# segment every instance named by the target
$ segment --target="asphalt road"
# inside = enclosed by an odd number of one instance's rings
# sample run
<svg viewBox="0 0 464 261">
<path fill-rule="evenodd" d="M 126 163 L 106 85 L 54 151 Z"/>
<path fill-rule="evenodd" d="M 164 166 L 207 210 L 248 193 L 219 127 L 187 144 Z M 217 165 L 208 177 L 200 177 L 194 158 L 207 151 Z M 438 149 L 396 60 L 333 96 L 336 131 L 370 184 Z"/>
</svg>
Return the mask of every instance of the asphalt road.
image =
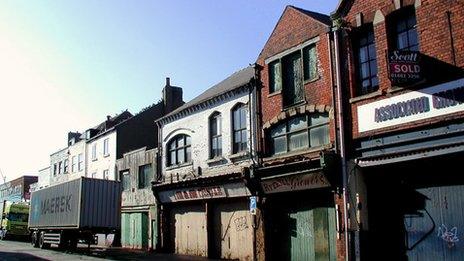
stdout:
<svg viewBox="0 0 464 261">
<path fill-rule="evenodd" d="M 0 261 L 6 260 L 10 261 L 37 260 L 57 260 L 61 261 L 76 260 L 101 260 L 105 259 L 112 260 L 153 260 L 168 261 L 177 260 L 184 261 L 209 260 L 205 258 L 178 255 L 150 253 L 145 251 L 121 249 L 122 248 L 97 248 L 93 247 L 89 250 L 83 245 L 78 248 L 76 252 L 62 251 L 53 246 L 49 249 L 45 249 L 33 248 L 29 242 L 23 242 L 7 240 L 2 240 L 0 243 Z"/>
</svg>

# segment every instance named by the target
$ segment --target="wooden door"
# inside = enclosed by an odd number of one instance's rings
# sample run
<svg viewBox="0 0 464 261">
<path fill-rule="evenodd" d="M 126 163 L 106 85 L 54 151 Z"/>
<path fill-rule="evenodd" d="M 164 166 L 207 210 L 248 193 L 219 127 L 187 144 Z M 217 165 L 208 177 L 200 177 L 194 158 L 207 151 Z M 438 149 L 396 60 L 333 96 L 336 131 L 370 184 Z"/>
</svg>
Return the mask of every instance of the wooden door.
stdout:
<svg viewBox="0 0 464 261">
<path fill-rule="evenodd" d="M 207 256 L 207 241 L 206 218 L 205 209 L 204 205 L 197 204 L 199 205 L 182 205 L 176 206 L 171 209 L 170 219 L 171 243 L 174 252 L 178 254 L 194 255 L 199 256 Z"/>
<path fill-rule="evenodd" d="M 242 200 L 244 201 L 218 203 L 214 204 L 212 213 L 213 217 L 213 237 L 212 247 L 214 247 L 214 258 L 252 260 L 253 256 L 253 238 L 252 217 L 249 212 L 247 200 Z"/>
</svg>

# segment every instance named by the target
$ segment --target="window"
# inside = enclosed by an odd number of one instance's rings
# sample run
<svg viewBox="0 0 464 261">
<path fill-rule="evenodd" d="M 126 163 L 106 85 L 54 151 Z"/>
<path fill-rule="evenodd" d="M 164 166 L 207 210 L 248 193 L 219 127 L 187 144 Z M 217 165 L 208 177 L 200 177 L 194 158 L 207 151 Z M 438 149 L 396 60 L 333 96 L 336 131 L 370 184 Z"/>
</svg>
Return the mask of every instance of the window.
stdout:
<svg viewBox="0 0 464 261">
<path fill-rule="evenodd" d="M 390 29 L 393 37 L 392 41 L 392 45 L 395 49 L 400 50 L 419 51 L 419 47 L 418 36 L 416 26 L 417 25 L 416 21 L 415 12 L 414 8 L 406 8 L 392 14 Z"/>
<path fill-rule="evenodd" d="M 120 172 L 120 180 L 122 183 L 123 192 L 124 191 L 129 191 L 130 189 L 130 179 L 129 170 L 125 170 Z"/>
<path fill-rule="evenodd" d="M 141 189 L 150 187 L 151 181 L 153 178 L 153 169 L 151 164 L 147 164 L 139 167 L 138 180 L 138 188 Z"/>
<path fill-rule="evenodd" d="M 329 122 L 327 114 L 314 114 L 312 115 L 307 115 L 295 117 L 285 122 L 275 126 L 270 131 L 270 141 L 272 150 L 272 154 L 278 154 L 309 148 L 322 146 L 329 143 L 329 128 L 328 124 Z"/>
<path fill-rule="evenodd" d="M 72 156 L 71 171 L 72 173 L 76 172 L 76 156 Z"/>
<path fill-rule="evenodd" d="M 103 154 L 104 156 L 108 156 L 109 154 L 109 138 L 108 138 L 104 140 L 103 149 Z"/>
<path fill-rule="evenodd" d="M 92 160 L 96 160 L 97 158 L 97 145 L 96 143 L 92 145 Z"/>
<path fill-rule="evenodd" d="M 56 163 L 54 165 L 53 171 L 53 175 L 56 175 L 58 171 L 58 167 Z"/>
<path fill-rule="evenodd" d="M 66 159 L 64 161 L 64 173 L 68 173 L 69 171 L 69 161 L 70 160 Z"/>
<path fill-rule="evenodd" d="M 92 178 L 96 178 L 97 174 L 96 172 L 92 172 L 91 177 Z"/>
<path fill-rule="evenodd" d="M 105 170 L 103 170 L 103 179 L 104 179 L 108 180 L 109 178 L 109 170 L 107 169 Z"/>
<path fill-rule="evenodd" d="M 370 26 L 359 32 L 358 37 L 355 38 L 357 42 L 354 43 L 356 52 L 355 54 L 357 62 L 358 76 L 358 95 L 363 95 L 377 90 L 379 85 L 377 73 L 376 46 L 375 45 L 374 34 L 372 26 Z"/>
<path fill-rule="evenodd" d="M 63 169 L 62 161 L 61 160 L 58 164 L 58 174 L 61 174 Z"/>
<path fill-rule="evenodd" d="M 313 44 L 302 49 L 303 55 L 304 76 L 304 80 L 313 80 L 317 78 L 318 77 L 317 68 L 317 57 L 316 46 Z"/>
<path fill-rule="evenodd" d="M 222 155 L 222 125 L 221 114 L 217 112 L 211 116 L 209 121 L 210 137 L 210 158 L 218 157 Z"/>
<path fill-rule="evenodd" d="M 247 149 L 247 138 L 246 115 L 246 111 L 247 111 L 244 104 L 240 104 L 233 109 L 232 114 L 233 120 L 232 118 L 233 130 L 233 152 L 234 154 L 239 152 L 244 151 Z"/>
<path fill-rule="evenodd" d="M 168 143 L 168 156 L 167 154 L 168 160 L 168 166 L 172 166 L 192 161 L 191 160 L 191 140 L 190 136 L 186 135 L 179 135 L 175 137 Z"/>
<path fill-rule="evenodd" d="M 287 55 L 268 64 L 269 70 L 269 93 L 272 93 L 284 90 L 283 95 L 283 106 L 289 106 L 304 101 L 303 81 L 310 81 L 318 78 L 317 61 L 317 53 L 315 44 L 308 45 L 302 49 Z"/>
<path fill-rule="evenodd" d="M 83 169 L 83 154 L 81 153 L 79 154 L 78 155 L 78 171 L 82 171 Z"/>
<path fill-rule="evenodd" d="M 270 89 L 269 93 L 272 93 L 281 91 L 282 87 L 281 72 L 281 66 L 280 61 L 275 61 L 269 64 L 269 78 L 270 84 L 269 83 Z"/>
</svg>

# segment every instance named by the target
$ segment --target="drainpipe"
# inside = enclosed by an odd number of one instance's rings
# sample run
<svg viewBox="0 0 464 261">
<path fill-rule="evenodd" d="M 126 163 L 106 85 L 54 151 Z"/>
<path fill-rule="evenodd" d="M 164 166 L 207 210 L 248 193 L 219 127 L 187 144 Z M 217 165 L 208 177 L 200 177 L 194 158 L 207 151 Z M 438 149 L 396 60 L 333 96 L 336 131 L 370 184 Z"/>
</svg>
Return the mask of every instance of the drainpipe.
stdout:
<svg viewBox="0 0 464 261">
<path fill-rule="evenodd" d="M 345 138 L 344 134 L 345 132 L 344 128 L 343 101 L 343 96 L 341 85 L 341 67 L 339 53 L 340 55 L 339 40 L 339 27 L 334 31 L 335 53 L 336 76 L 337 100 L 337 118 L 339 129 L 339 144 L 342 167 L 342 182 L 343 204 L 343 220 L 345 228 L 344 230 L 345 246 L 345 260 L 349 260 L 349 252 L 348 233 L 347 229 L 348 225 L 347 202 L 347 164 L 346 159 Z"/>
</svg>

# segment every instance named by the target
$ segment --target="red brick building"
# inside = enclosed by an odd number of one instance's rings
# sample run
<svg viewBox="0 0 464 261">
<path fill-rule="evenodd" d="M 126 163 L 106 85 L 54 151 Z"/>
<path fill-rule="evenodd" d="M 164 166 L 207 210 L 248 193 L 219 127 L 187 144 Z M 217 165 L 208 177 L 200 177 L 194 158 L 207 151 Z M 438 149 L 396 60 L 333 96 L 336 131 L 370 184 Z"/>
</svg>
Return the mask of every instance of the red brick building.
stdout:
<svg viewBox="0 0 464 261">
<path fill-rule="evenodd" d="M 345 238 L 343 220 L 344 206 L 340 178 L 340 167 L 338 163 L 334 114 L 333 71 L 331 67 L 331 19 L 325 15 L 300 9 L 292 6 L 287 6 L 260 54 L 256 63 L 261 67 L 260 79 L 262 86 L 260 90 L 261 133 L 258 134 L 260 157 L 260 167 L 253 172 L 254 176 L 257 180 L 260 201 L 258 214 L 257 253 L 258 260 L 278 260 L 311 260 L 320 258 L 326 260 L 345 259 Z"/>
<path fill-rule="evenodd" d="M 350 220 L 353 256 L 368 260 L 375 260 L 381 255 L 388 260 L 464 260 L 464 243 L 461 230 L 464 225 L 463 199 L 464 185 L 461 163 L 464 155 L 464 2 L 440 0 L 396 0 L 390 1 L 368 0 L 342 0 L 333 15 L 334 24 L 338 25 L 340 70 L 342 74 L 338 80 L 343 88 L 346 135 L 351 138 L 347 143 L 352 161 L 349 167 L 350 184 L 349 197 L 351 205 Z"/>
</svg>

